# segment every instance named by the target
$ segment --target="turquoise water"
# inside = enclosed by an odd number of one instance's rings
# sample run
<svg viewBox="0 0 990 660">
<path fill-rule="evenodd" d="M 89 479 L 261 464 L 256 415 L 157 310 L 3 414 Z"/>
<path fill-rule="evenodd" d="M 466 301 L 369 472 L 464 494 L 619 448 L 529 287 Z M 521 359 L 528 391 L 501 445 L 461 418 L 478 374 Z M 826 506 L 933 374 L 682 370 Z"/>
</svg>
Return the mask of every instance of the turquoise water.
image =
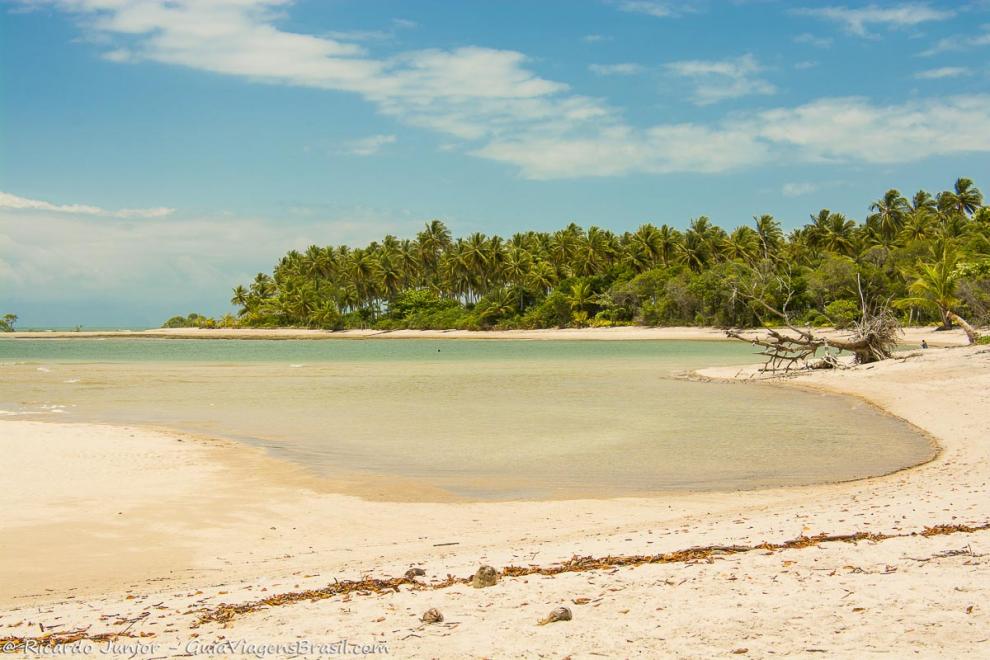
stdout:
<svg viewBox="0 0 990 660">
<path fill-rule="evenodd" d="M 368 339 L 295 340 L 200 340 L 132 338 L 128 339 L 0 339 L 0 360 L 54 360 L 108 362 L 153 362 L 157 361 L 226 362 L 336 362 L 440 361 L 445 362 L 551 359 L 568 360 L 626 358 L 655 359 L 659 357 L 689 365 L 703 362 L 717 364 L 720 360 L 752 362 L 752 347 L 739 342 L 691 341 L 476 340 Z"/>
<path fill-rule="evenodd" d="M 202 340 L 134 339 L 5 340 L 0 340 L 0 414 L 1 418 L 141 424 L 233 439 L 255 445 L 320 475 L 330 489 L 380 499 L 477 499 L 558 498 L 648 495 L 680 490 L 727 490 L 836 481 L 881 474 L 922 462 L 933 454 L 932 444 L 910 426 L 855 399 L 813 393 L 774 385 L 694 382 L 677 377 L 690 369 L 753 362 L 752 347 L 742 342 L 485 340 Z"/>
</svg>

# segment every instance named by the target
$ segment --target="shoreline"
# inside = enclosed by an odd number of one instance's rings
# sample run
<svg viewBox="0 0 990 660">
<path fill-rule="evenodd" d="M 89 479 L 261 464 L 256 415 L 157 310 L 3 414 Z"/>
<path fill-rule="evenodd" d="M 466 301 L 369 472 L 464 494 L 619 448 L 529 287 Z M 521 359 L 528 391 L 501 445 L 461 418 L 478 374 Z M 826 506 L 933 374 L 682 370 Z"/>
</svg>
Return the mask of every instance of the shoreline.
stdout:
<svg viewBox="0 0 990 660">
<path fill-rule="evenodd" d="M 285 328 L 279 329 L 235 329 L 163 328 L 140 331 L 49 331 L 0 333 L 0 340 L 33 339 L 214 339 L 237 340 L 303 340 L 432 339 L 519 340 L 589 340 L 612 341 L 655 340 L 730 341 L 722 329 L 707 327 L 667 327 L 622 326 L 607 328 L 560 328 L 529 330 L 474 331 L 462 330 L 351 330 L 333 331 Z M 949 331 L 936 330 L 932 327 L 910 327 L 903 330 L 902 343 L 920 345 L 923 338 L 932 347 L 964 346 L 968 342 L 964 333 L 959 327 Z M 823 336 L 843 336 L 845 331 L 823 328 L 815 328 Z M 746 331 L 758 336 L 763 331 L 758 328 Z"/>
<path fill-rule="evenodd" d="M 990 348 L 974 348 L 929 351 L 912 358 L 836 372 L 815 372 L 780 382 L 783 387 L 797 386 L 859 398 L 921 429 L 942 447 L 931 461 L 887 475 L 842 483 L 753 491 L 681 494 L 652 498 L 447 504 L 374 502 L 317 492 L 295 481 L 258 475 L 259 465 L 223 463 L 232 457 L 193 443 L 178 450 L 177 439 L 150 431 L 87 426 L 67 440 L 67 428 L 49 429 L 69 447 L 101 437 L 106 449 L 120 446 L 116 433 L 134 434 L 151 471 L 116 484 L 127 494 L 140 487 L 156 506 L 184 511 L 192 517 L 158 519 L 155 527 L 166 549 L 160 565 L 134 565 L 119 583 L 84 587 L 53 575 L 28 599 L 0 593 L 0 602 L 20 607 L 0 615 L 0 637 L 25 632 L 18 620 L 39 620 L 30 604 L 43 604 L 69 626 L 120 629 L 94 618 L 93 609 L 134 618 L 165 602 L 168 633 L 148 627 L 158 641 L 179 643 L 189 638 L 195 618 L 181 612 L 256 599 L 261 589 L 274 593 L 321 587 L 330 579 L 402 574 L 409 566 L 423 566 L 427 582 L 471 574 L 479 563 L 551 565 L 575 555 L 601 556 L 673 551 L 694 546 L 771 543 L 817 533 L 915 533 L 935 524 L 980 525 L 989 521 L 990 448 L 985 437 L 990 423 Z M 812 646 L 850 655 L 881 646 L 907 653 L 970 653 L 985 646 L 990 612 L 971 603 L 987 602 L 990 589 L 990 532 L 976 532 L 959 537 L 909 537 L 879 543 L 823 545 L 817 552 L 755 554 L 690 565 L 652 565 L 534 579 L 505 578 L 494 590 L 453 587 L 421 596 L 415 591 L 271 607 L 221 625 L 198 627 L 197 635 L 285 640 L 337 630 L 350 639 L 390 641 L 390 651 L 410 655 L 512 655 L 542 652 L 616 652 L 615 639 L 624 635 L 638 644 L 620 646 L 626 654 L 642 650 L 679 655 L 706 655 L 746 648 L 748 653 L 799 652 Z M 121 522 L 107 509 L 82 522 L 80 505 L 63 503 L 64 493 L 32 513 L 30 504 L 45 494 L 26 490 L 13 508 L 22 517 L 13 536 L 24 540 L 59 507 L 67 508 L 70 525 L 100 524 L 91 546 L 77 545 L 74 557 L 85 556 L 109 542 L 146 544 L 148 500 L 123 510 Z M 576 621 L 535 628 L 534 620 L 561 603 L 570 605 Z M 416 619 L 429 606 L 437 606 L 457 627 L 427 626 Z M 75 463 L 101 481 L 99 458 L 82 446 Z M 21 449 L 41 459 L 40 428 L 25 428 Z M 740 379 L 740 368 L 700 369 L 701 377 Z M 495 640 L 485 630 L 511 629 L 519 635 Z M 160 485 L 163 464 L 180 466 Z M 569 604 L 577 596 L 592 598 L 593 605 Z M 924 632 L 933 625 L 940 629 L 937 637 Z M 51 460 L 44 470 L 65 469 Z"/>
</svg>

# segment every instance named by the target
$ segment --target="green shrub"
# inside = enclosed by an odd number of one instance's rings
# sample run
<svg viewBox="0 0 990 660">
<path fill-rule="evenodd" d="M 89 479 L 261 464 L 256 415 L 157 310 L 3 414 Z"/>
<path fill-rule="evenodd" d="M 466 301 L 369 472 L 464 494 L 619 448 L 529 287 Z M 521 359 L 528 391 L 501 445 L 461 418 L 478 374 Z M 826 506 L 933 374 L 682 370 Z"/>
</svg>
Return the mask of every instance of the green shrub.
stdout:
<svg viewBox="0 0 990 660">
<path fill-rule="evenodd" d="M 565 327 L 571 322 L 572 314 L 570 303 L 566 295 L 559 290 L 555 290 L 536 306 L 528 311 L 523 317 L 521 321 L 522 326 L 528 328 L 538 328 Z"/>
<path fill-rule="evenodd" d="M 190 313 L 187 317 L 177 316 L 171 317 L 161 326 L 164 328 L 213 328 L 217 327 L 216 321 L 210 317 L 206 317 L 196 313 Z"/>
<path fill-rule="evenodd" d="M 461 308 L 460 303 L 453 299 L 440 297 L 434 292 L 427 289 L 411 289 L 399 293 L 389 305 L 389 318 L 396 320 L 402 320 L 416 315 L 433 313 L 450 309 Z"/>
<path fill-rule="evenodd" d="M 842 329 L 851 327 L 861 315 L 861 311 L 859 306 L 856 302 L 849 300 L 837 300 L 828 304 L 824 310 L 824 314 L 836 328 Z"/>
</svg>

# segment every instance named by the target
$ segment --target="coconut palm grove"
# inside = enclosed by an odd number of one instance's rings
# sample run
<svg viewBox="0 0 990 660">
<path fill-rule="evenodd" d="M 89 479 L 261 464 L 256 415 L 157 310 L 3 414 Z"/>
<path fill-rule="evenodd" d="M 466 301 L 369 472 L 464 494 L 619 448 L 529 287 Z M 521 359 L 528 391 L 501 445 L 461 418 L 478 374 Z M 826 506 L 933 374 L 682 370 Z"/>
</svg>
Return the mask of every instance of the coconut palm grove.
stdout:
<svg viewBox="0 0 990 660">
<path fill-rule="evenodd" d="M 796 323 L 845 327 L 859 315 L 861 295 L 891 304 L 905 324 L 952 324 L 952 314 L 983 325 L 990 320 L 990 207 L 984 207 L 982 194 L 970 179 L 959 178 L 951 189 L 933 194 L 921 190 L 909 198 L 891 189 L 871 205 L 863 222 L 823 209 L 811 215 L 809 222 L 785 235 L 779 220 L 767 214 L 728 231 L 699 216 L 684 230 L 650 223 L 620 234 L 594 226 L 584 228 L 571 224 L 553 233 L 531 231 L 504 237 L 477 233 L 454 238 L 441 220 L 430 220 L 414 238 L 388 236 L 363 247 L 311 245 L 305 252 L 291 251 L 278 261 L 271 275 L 263 273 L 232 291 L 238 313 L 217 320 L 195 314 L 170 319 L 165 326 L 420 329 L 502 329 L 634 325 L 689 325 L 750 327 L 764 322 L 764 303 L 785 312 Z"/>
</svg>

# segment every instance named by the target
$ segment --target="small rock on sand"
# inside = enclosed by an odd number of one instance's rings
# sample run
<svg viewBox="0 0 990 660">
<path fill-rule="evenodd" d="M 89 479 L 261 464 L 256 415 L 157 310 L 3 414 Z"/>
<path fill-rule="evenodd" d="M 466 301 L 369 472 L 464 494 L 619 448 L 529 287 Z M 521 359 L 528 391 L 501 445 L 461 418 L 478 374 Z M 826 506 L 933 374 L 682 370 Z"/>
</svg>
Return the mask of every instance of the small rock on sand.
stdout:
<svg viewBox="0 0 990 660">
<path fill-rule="evenodd" d="M 481 588 L 494 586 L 498 580 L 498 575 L 496 571 L 492 566 L 484 565 L 477 570 L 472 579 L 471 583 L 474 588 Z"/>
</svg>

